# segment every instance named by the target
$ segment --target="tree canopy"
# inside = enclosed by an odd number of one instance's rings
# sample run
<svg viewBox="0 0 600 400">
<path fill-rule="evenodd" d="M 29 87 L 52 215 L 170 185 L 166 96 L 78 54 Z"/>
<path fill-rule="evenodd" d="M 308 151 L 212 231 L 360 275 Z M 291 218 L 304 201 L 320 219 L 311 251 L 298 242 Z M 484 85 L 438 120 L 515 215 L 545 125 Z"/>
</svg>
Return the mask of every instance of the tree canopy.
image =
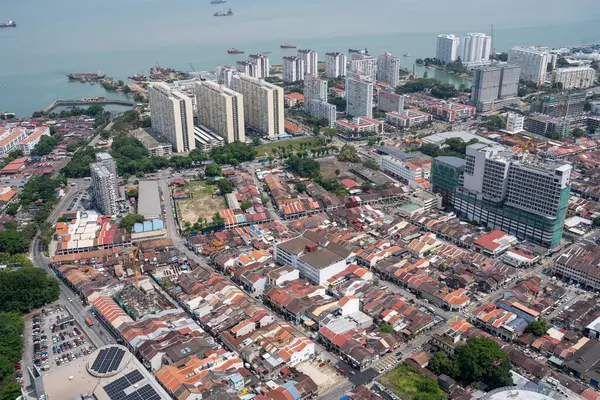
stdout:
<svg viewBox="0 0 600 400">
<path fill-rule="evenodd" d="M 234 160 L 239 163 L 253 160 L 257 154 L 257 150 L 243 142 L 235 141 L 222 147 L 214 148 L 210 151 L 210 155 L 211 159 L 221 165 L 226 164 L 231 164 Z"/>
<path fill-rule="evenodd" d="M 545 319 L 541 318 L 542 319 L 536 320 L 531 322 L 526 329 L 527 332 L 529 332 L 538 337 L 544 336 L 551 326 L 550 325 Z"/>
<path fill-rule="evenodd" d="M 345 144 L 341 149 L 339 154 L 338 155 L 338 160 L 340 161 L 355 162 L 359 162 L 360 160 L 356 149 L 353 145 Z"/>
<path fill-rule="evenodd" d="M 207 177 L 213 177 L 222 175 L 222 170 L 220 166 L 216 163 L 212 163 L 207 165 L 204 172 Z"/>
<path fill-rule="evenodd" d="M 440 147 L 433 144 L 427 143 L 423 144 L 418 150 L 427 155 L 432 157 L 445 156 L 453 156 L 461 158 L 465 158 L 466 151 L 466 147 L 472 144 L 478 143 L 478 140 L 475 138 L 470 140 L 466 142 L 460 138 L 448 138 L 444 143 L 443 147 Z"/>
<path fill-rule="evenodd" d="M 217 185 L 222 195 L 229 194 L 227 193 L 232 193 L 235 186 L 233 182 L 228 179 L 220 179 L 217 183 Z"/>
<path fill-rule="evenodd" d="M 52 152 L 54 146 L 58 144 L 57 138 L 53 136 L 44 135 L 40 137 L 39 141 L 32 150 L 31 155 L 35 156 L 39 156 L 46 155 Z"/>
<path fill-rule="evenodd" d="M 287 163 L 289 168 L 296 173 L 302 177 L 315 179 L 320 176 L 320 166 L 318 162 L 313 159 L 305 158 L 301 158 L 296 155 L 293 155 L 288 158 Z"/>
<path fill-rule="evenodd" d="M 130 232 L 132 231 L 133 227 L 136 223 L 141 223 L 145 221 L 145 217 L 139 214 L 126 214 L 119 222 L 119 226 L 124 229 L 125 229 Z"/>
<path fill-rule="evenodd" d="M 424 78 L 420 78 L 408 81 L 405 85 L 396 87 L 396 93 L 402 94 L 428 91 L 434 97 L 442 99 L 447 99 L 458 95 L 457 89 L 452 85 L 448 84 L 444 84 L 434 79 Z"/>
<path fill-rule="evenodd" d="M 17 362 L 21 360 L 23 348 L 23 340 L 21 336 L 24 328 L 23 319 L 18 313 L 12 312 L 0 312 L 0 399 L 5 400 L 12 400 L 18 398 L 21 394 L 21 388 L 14 379 L 14 367 Z"/>
<path fill-rule="evenodd" d="M 21 268 L 14 270 L 9 270 L 0 272 L 0 311 L 24 313 L 44 305 L 57 299 L 59 295 L 59 290 L 58 281 L 45 273 L 45 271 L 39 268 Z"/>
</svg>

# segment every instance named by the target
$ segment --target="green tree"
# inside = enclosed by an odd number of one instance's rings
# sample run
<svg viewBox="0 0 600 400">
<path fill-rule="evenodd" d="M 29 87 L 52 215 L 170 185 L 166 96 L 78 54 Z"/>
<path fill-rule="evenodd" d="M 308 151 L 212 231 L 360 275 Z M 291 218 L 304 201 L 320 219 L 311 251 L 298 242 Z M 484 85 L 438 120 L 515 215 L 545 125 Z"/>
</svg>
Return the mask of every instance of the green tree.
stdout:
<svg viewBox="0 0 600 400">
<path fill-rule="evenodd" d="M 119 222 L 119 226 L 124 229 L 125 229 L 130 232 L 132 231 L 133 227 L 136 223 L 142 223 L 146 220 L 145 217 L 139 214 L 126 214 Z"/>
<path fill-rule="evenodd" d="M 338 176 L 340 175 L 341 171 L 338 169 L 335 170 L 335 175 Z"/>
<path fill-rule="evenodd" d="M 315 179 L 320 176 L 320 166 L 318 162 L 313 159 L 304 158 L 300 158 L 296 155 L 293 155 L 288 158 L 287 163 L 288 167 L 302 177 Z"/>
<path fill-rule="evenodd" d="M 394 333 L 394 330 L 392 326 L 388 324 L 383 324 L 379 326 L 379 328 L 380 332 L 385 333 Z"/>
<path fill-rule="evenodd" d="M 205 170 L 205 174 L 207 177 L 211 177 L 220 176 L 222 173 L 221 167 L 217 164 L 215 163 L 211 163 L 206 166 Z"/>
<path fill-rule="evenodd" d="M 339 161 L 355 162 L 359 162 L 360 160 L 356 149 L 354 146 L 346 144 L 342 148 L 339 153 L 337 157 Z"/>
<path fill-rule="evenodd" d="M 0 312 L 15 312 L 24 313 L 44 305 L 57 299 L 59 294 L 59 290 L 58 281 L 54 278 L 45 273 L 45 271 L 39 268 L 22 268 L 17 270 L 0 272 Z"/>
<path fill-rule="evenodd" d="M 467 384 L 478 381 L 482 381 L 490 390 L 500 387 L 513 385 L 511 373 L 511 364 L 505 352 L 490 338 L 482 338 L 472 337 L 468 339 L 466 344 L 457 347 L 455 354 L 455 361 L 459 368 L 459 374 L 458 378 L 463 382 Z"/>
<path fill-rule="evenodd" d="M 451 377 L 456 377 L 459 373 L 458 367 L 455 362 L 448 357 L 445 352 L 437 352 L 433 354 L 432 358 L 429 363 L 428 368 L 430 370 L 437 375 L 445 374 Z"/>
<path fill-rule="evenodd" d="M 233 192 L 233 190 L 235 187 L 233 183 L 233 182 L 228 179 L 220 179 L 217 183 L 217 185 L 220 191 L 223 195 Z"/>
<path fill-rule="evenodd" d="M 253 203 L 249 200 L 245 199 L 247 200 L 243 200 L 240 205 L 241 209 L 245 211 L 253 207 Z"/>
<path fill-rule="evenodd" d="M 54 146 L 58 144 L 57 138 L 53 136 L 44 135 L 40 137 L 38 144 L 36 144 L 31 153 L 34 156 L 39 156 L 46 155 L 52 152 Z"/>
<path fill-rule="evenodd" d="M 529 332 L 538 337 L 544 336 L 551 326 L 550 325 L 545 319 L 541 318 L 538 320 L 532 321 L 528 326 L 526 330 L 528 332 Z"/>
<path fill-rule="evenodd" d="M 28 245 L 28 240 L 22 233 L 12 229 L 8 230 L 0 231 L 0 252 L 5 252 L 10 254 L 14 254 L 23 253 L 27 251 Z"/>
<path fill-rule="evenodd" d="M 367 181 L 363 181 L 361 185 L 361 190 L 365 192 L 371 190 L 372 188 L 372 187 L 371 183 Z"/>
<path fill-rule="evenodd" d="M 11 216 L 15 216 L 18 212 L 20 206 L 16 203 L 10 203 L 7 208 L 7 209 L 6 213 Z"/>
<path fill-rule="evenodd" d="M 295 188 L 297 192 L 301 193 L 306 191 L 307 188 L 306 184 L 302 182 L 299 182 L 295 184 Z"/>
<path fill-rule="evenodd" d="M 572 136 L 576 138 L 579 138 L 583 137 L 585 133 L 583 129 L 579 128 L 575 128 L 572 133 Z"/>
</svg>

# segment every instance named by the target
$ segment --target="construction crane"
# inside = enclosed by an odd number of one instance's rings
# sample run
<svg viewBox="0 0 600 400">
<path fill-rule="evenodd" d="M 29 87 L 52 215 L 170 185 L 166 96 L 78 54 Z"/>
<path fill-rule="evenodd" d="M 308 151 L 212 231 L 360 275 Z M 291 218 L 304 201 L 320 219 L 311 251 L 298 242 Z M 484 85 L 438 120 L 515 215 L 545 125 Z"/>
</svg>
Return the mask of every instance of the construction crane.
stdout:
<svg viewBox="0 0 600 400">
<path fill-rule="evenodd" d="M 134 251 L 133 252 L 132 263 L 135 281 L 136 287 L 139 288 L 139 267 L 137 261 L 137 259 L 139 252 L 141 244 L 142 243 L 138 242 Z"/>
<path fill-rule="evenodd" d="M 516 132 L 513 136 L 515 140 L 519 143 L 520 147 L 518 151 L 525 152 L 529 148 L 535 149 L 536 145 L 533 138 L 522 136 Z M 491 107 L 492 111 L 500 118 L 506 128 L 508 124 L 506 120 L 495 108 L 492 102 Z"/>
<path fill-rule="evenodd" d="M 192 64 L 190 63 L 189 62 L 190 67 L 191 67 L 193 72 L 195 73 L 196 72 Z"/>
</svg>

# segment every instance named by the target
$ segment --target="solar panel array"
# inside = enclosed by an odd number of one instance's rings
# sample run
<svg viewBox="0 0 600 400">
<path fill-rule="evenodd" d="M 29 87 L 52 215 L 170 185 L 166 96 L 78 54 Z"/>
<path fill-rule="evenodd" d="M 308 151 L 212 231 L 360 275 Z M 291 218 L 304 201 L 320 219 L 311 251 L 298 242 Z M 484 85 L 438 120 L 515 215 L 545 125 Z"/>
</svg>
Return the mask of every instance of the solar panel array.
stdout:
<svg viewBox="0 0 600 400">
<path fill-rule="evenodd" d="M 122 377 L 104 386 L 104 390 L 110 398 L 112 400 L 161 400 L 160 396 L 149 383 L 134 391 L 128 394 L 124 393 L 126 389 L 131 387 L 136 383 L 144 379 L 143 375 L 137 370 L 135 370 Z"/>
<path fill-rule="evenodd" d="M 125 354 L 124 350 L 117 347 L 111 347 L 109 348 L 101 349 L 93 364 L 91 368 L 95 372 L 103 374 L 112 372 L 117 370 Z"/>
</svg>

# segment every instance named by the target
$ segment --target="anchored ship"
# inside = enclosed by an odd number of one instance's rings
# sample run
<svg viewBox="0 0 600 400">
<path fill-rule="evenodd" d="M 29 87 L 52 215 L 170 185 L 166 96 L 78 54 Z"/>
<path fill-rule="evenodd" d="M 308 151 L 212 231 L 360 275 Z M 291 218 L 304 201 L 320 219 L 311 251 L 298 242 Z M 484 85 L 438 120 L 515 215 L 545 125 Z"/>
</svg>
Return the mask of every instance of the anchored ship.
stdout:
<svg viewBox="0 0 600 400">
<path fill-rule="evenodd" d="M 285 43 L 279 46 L 283 49 L 292 49 L 297 48 L 297 46 L 289 44 L 290 43 L 285 42 Z"/>
<path fill-rule="evenodd" d="M 0 28 L 16 27 L 17 26 L 16 22 L 10 19 L 5 23 L 0 23 Z"/>
<path fill-rule="evenodd" d="M 211 3 L 212 4 L 220 4 L 225 3 L 228 1 L 226 0 L 212 0 Z"/>
<path fill-rule="evenodd" d="M 226 51 L 230 54 L 243 54 L 246 53 L 242 50 L 236 49 L 237 48 L 233 48 Z"/>
<path fill-rule="evenodd" d="M 235 15 L 234 14 L 231 8 L 226 12 L 224 11 L 214 13 L 213 15 L 216 17 L 220 17 L 229 16 Z"/>
</svg>

